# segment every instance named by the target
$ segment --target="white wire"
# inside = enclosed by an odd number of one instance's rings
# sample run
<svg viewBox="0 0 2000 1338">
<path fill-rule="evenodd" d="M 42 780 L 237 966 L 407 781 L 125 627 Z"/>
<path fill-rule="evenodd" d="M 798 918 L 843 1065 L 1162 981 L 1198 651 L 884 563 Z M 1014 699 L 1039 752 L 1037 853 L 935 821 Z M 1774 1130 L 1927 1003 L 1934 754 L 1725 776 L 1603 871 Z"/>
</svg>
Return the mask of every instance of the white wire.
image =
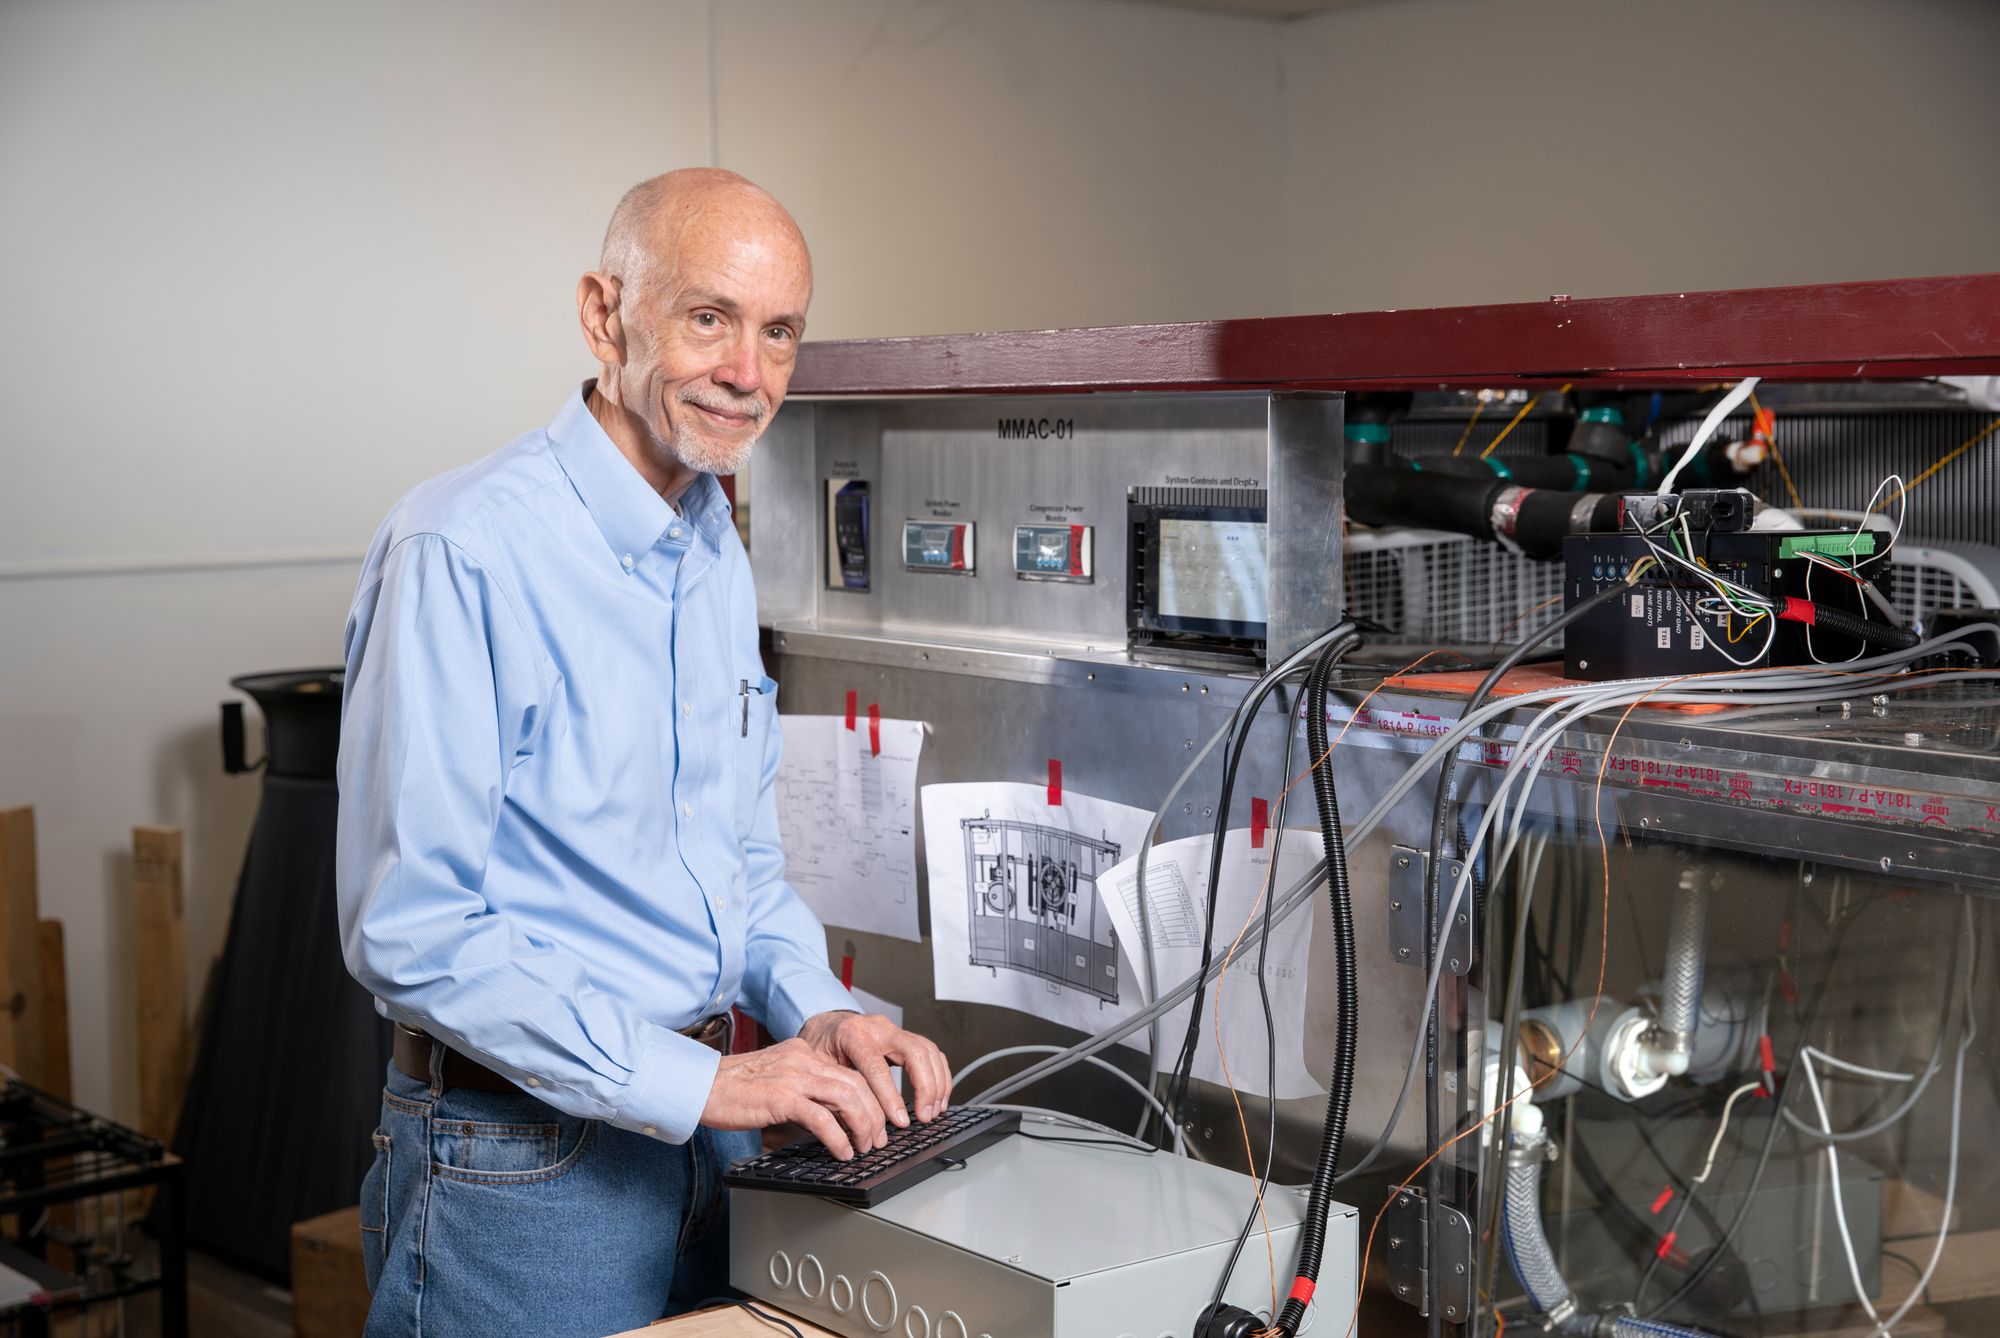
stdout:
<svg viewBox="0 0 2000 1338">
<path fill-rule="evenodd" d="M 1122 1144 L 1152 1152 L 1159 1151 L 1153 1145 L 1142 1139 L 1094 1121 L 1069 1113 L 1036 1106 L 991 1102 L 975 1102 L 969 1104 L 985 1109 L 1008 1111 L 1026 1116 L 1043 1118 L 1050 1122 L 1068 1125 L 1103 1135 Z"/>
<path fill-rule="evenodd" d="M 1114 1076 L 1137 1092 L 1173 1132 L 1176 1151 L 1182 1155 L 1187 1155 L 1185 1140 L 1177 1123 L 1168 1119 L 1166 1110 L 1156 1095 L 1143 1084 L 1119 1067 L 1095 1055 L 1085 1056 L 1085 1061 Z M 952 1085 L 955 1090 L 968 1075 L 992 1061 L 1024 1054 L 1061 1054 L 1066 1047 L 1047 1044 L 1024 1044 L 995 1050 L 972 1060 L 952 1076 Z"/>
<path fill-rule="evenodd" d="M 1717 1154 L 1729 1126 L 1733 1111 L 1738 1101 L 1745 1095 L 1761 1090 L 1762 1082 L 1751 1082 L 1738 1087 L 1728 1098 L 1717 1129 L 1710 1144 L 1700 1173 L 1690 1180 L 1690 1189 L 1705 1182 L 1713 1168 Z"/>
<path fill-rule="evenodd" d="M 1726 418 L 1746 400 L 1760 382 L 1761 377 L 1747 377 L 1720 400 L 1703 420 L 1680 458 L 1661 481 L 1655 495 L 1663 496 L 1668 495 L 1681 472 L 1698 454 Z"/>
<path fill-rule="evenodd" d="M 1816 1047 L 1802 1047 L 1802 1053 L 1809 1055 L 1817 1064 L 1874 1080 L 1893 1082 L 1910 1082 L 1915 1080 L 1915 1075 L 1871 1068 L 1840 1059 Z"/>
<path fill-rule="evenodd" d="M 1954 1206 L 1960 1148 L 1964 1060 L 1975 1033 L 1971 1004 L 1971 981 L 1966 980 L 1962 1034 L 1954 1064 L 1952 1128 L 1947 1167 L 1947 1184 L 1939 1231 L 1930 1260 L 1909 1295 L 1885 1322 L 1877 1312 L 1861 1279 L 1852 1236 L 1844 1209 L 1836 1147 L 1830 1141 L 1825 1148 L 1836 1223 L 1856 1297 L 1874 1326 L 1872 1334 L 1890 1338 L 1894 1328 L 1927 1289 L 1939 1261 L 1948 1235 Z M 1815 1069 L 1814 1058 L 1831 1059 L 1808 1045 L 1799 1050 L 1808 1086 L 1823 1133 L 1830 1137 L 1833 1132 Z M 1838 1068 L 1895 1081 L 1911 1081 L 1911 1075 L 1887 1073 L 1833 1060 Z M 1972 933 L 1970 904 L 1966 907 L 1968 942 Z"/>
<path fill-rule="evenodd" d="M 1856 1297 L 1877 1332 L 1882 1330 L 1882 1321 L 1872 1302 L 1860 1273 L 1852 1235 L 1845 1212 L 1836 1146 L 1829 1143 L 1825 1149 L 1828 1176 L 1838 1233 Z M 1823 1132 L 1831 1134 L 1832 1128 L 1812 1060 L 1812 1050 L 1808 1047 L 1801 1050 L 1800 1059 L 1814 1107 Z"/>
<path fill-rule="evenodd" d="M 1900 475 L 1892 473 L 1883 479 L 1877 486 L 1862 514 L 1865 518 L 1873 515 L 1876 502 L 1892 482 L 1896 485 L 1898 504 L 1897 516 L 1888 541 L 1867 559 L 1856 563 L 1856 569 L 1881 560 L 1891 552 L 1900 538 L 1909 507 L 1908 498 L 1908 489 Z M 1865 526 L 1865 521 L 1857 525 L 1856 534 Z"/>
</svg>

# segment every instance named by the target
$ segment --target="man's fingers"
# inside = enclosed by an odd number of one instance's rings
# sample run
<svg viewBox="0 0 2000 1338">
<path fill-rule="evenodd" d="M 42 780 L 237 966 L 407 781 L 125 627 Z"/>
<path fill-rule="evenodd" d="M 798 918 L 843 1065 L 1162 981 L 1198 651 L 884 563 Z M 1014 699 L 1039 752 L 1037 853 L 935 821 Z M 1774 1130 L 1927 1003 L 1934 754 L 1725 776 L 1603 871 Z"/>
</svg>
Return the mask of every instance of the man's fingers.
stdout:
<svg viewBox="0 0 2000 1338">
<path fill-rule="evenodd" d="M 859 1070 L 869 1085 L 881 1108 L 898 1127 L 907 1127 L 910 1122 L 909 1112 L 895 1086 L 890 1066 L 886 1060 L 878 1057 L 867 1060 L 859 1065 Z"/>
<path fill-rule="evenodd" d="M 885 1117 L 866 1081 L 854 1070 L 828 1065 L 813 1093 L 822 1104 L 832 1108 L 852 1134 L 856 1149 L 873 1149 L 886 1143 Z"/>
<path fill-rule="evenodd" d="M 941 1052 L 927 1040 L 905 1032 L 898 1055 L 911 1079 L 919 1117 L 925 1120 L 935 1119 L 942 1111 L 950 1089 L 950 1076 Z"/>
<path fill-rule="evenodd" d="M 803 1126 L 839 1160 L 851 1160 L 856 1154 L 855 1147 L 848 1137 L 840 1122 L 826 1107 L 806 1096 L 800 1096 L 789 1112 L 790 1121 Z"/>
</svg>

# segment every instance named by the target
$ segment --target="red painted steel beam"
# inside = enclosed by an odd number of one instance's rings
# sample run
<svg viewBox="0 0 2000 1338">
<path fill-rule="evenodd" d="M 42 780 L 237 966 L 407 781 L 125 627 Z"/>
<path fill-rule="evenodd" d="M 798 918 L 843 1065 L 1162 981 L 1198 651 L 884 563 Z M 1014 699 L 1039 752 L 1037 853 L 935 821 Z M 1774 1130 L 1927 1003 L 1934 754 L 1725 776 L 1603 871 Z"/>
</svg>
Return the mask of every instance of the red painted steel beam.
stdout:
<svg viewBox="0 0 2000 1338">
<path fill-rule="evenodd" d="M 802 395 L 965 393 L 1011 391 L 1474 388 L 1499 384 L 1662 385 L 1760 375 L 1787 380 L 1902 379 L 1949 374 L 2000 374 L 2000 273 L 1901 280 L 1483 306 L 1156 325 L 806 343 L 790 391 Z"/>
</svg>

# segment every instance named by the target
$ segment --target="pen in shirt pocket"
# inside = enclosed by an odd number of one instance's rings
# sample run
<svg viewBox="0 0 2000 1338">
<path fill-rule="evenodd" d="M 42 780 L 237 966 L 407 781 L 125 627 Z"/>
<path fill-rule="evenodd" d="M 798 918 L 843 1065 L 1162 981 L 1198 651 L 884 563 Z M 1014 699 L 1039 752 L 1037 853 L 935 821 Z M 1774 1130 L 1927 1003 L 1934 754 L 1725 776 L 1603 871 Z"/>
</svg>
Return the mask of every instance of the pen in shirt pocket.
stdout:
<svg viewBox="0 0 2000 1338">
<path fill-rule="evenodd" d="M 753 692 L 761 696 L 767 691 L 761 684 L 753 685 L 749 679 L 740 679 L 739 684 L 739 693 L 742 699 L 741 736 L 747 738 L 750 707 L 750 697 Z"/>
</svg>

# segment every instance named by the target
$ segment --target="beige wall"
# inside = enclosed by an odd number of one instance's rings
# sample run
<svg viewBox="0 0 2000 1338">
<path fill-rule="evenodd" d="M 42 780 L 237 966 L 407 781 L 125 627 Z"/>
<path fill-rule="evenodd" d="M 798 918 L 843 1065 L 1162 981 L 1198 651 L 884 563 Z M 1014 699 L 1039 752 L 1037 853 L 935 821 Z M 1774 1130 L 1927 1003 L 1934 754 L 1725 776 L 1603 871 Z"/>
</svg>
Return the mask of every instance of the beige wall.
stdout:
<svg viewBox="0 0 2000 1338">
<path fill-rule="evenodd" d="M 43 907 L 67 921 L 78 1098 L 114 1115 L 135 1113 L 128 852 L 133 823 L 178 823 L 189 835 L 189 953 L 197 987 L 220 940 L 256 797 L 256 780 L 220 776 L 213 721 L 232 674 L 334 661 L 360 551 L 389 503 L 411 485 L 546 421 L 586 366 L 573 325 L 572 292 L 621 189 L 657 169 L 719 159 L 764 180 L 799 212 L 819 256 L 815 336 L 1055 323 L 1112 323 L 1268 309 L 1282 302 L 1278 215 L 1238 206 L 1279 192 L 1277 48 L 1267 24 L 1094 0 L 587 0 L 563 6 L 483 0 L 312 5 L 251 0 L 18 0 L 0 7 L 0 632 L 0 804 L 35 803 L 41 816 Z M 1232 235 L 1251 244 L 1217 264 Z"/>
<path fill-rule="evenodd" d="M 1298 22 L 1285 29 L 1288 299 L 1290 311 L 1376 309 L 1897 277 L 2000 269 L 2000 92 L 1992 61 L 2000 46 L 2000 4 L 1974 0 L 1399 0 Z"/>
<path fill-rule="evenodd" d="M 1274 262 L 1282 243 L 1279 51 L 1271 23 L 1113 3 L 1052 0 L 938 4 L 909 0 L 829 4 L 822 0 L 765 0 L 720 5 L 718 96 L 721 161 L 767 184 L 794 208 L 814 246 L 818 279 L 810 335 L 848 337 L 1166 321 L 1267 314 L 1284 303 L 1282 269 Z M 796 107 L 798 115 L 770 115 L 775 98 Z"/>
</svg>

